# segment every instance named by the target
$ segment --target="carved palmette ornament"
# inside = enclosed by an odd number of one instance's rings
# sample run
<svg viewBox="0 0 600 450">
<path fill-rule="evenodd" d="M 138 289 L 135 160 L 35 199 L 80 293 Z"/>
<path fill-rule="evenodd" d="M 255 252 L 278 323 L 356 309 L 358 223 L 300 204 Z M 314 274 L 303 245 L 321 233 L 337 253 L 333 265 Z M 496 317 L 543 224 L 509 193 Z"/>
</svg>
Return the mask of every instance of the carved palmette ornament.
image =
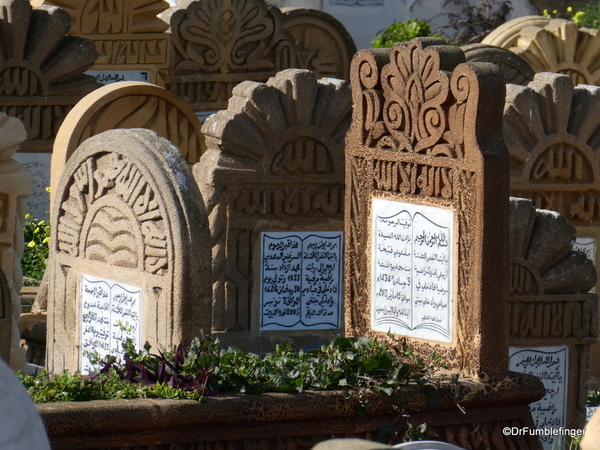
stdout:
<svg viewBox="0 0 600 450">
<path fill-rule="evenodd" d="M 170 18 L 172 41 L 171 60 L 167 88 L 189 104 L 196 111 L 222 109 L 226 107 L 234 86 L 244 80 L 265 81 L 279 71 L 293 66 L 295 59 L 294 38 L 283 29 L 283 16 L 278 8 L 268 6 L 264 0 L 185 0 L 177 5 L 180 9 L 174 11 Z"/>
<path fill-rule="evenodd" d="M 235 88 L 227 109 L 209 117 L 202 127 L 208 148 L 194 168 L 194 176 L 202 192 L 209 216 L 213 254 L 214 329 L 218 331 L 231 330 L 248 330 L 250 322 L 247 312 L 252 302 L 253 285 L 251 251 L 262 230 L 322 229 L 324 223 L 336 224 L 342 229 L 344 192 L 343 155 L 344 137 L 350 123 L 351 111 L 351 96 L 348 82 L 332 79 L 317 80 L 316 74 L 307 70 L 289 69 L 279 73 L 266 83 L 244 82 Z"/>
<path fill-rule="evenodd" d="M 508 161 L 500 129 L 504 90 L 504 81 L 499 69 L 489 63 L 465 63 L 464 52 L 437 39 L 419 38 L 408 43 L 396 44 L 391 50 L 375 49 L 358 51 L 352 63 L 353 123 L 346 140 L 346 230 L 345 234 L 346 332 L 357 335 L 381 335 L 371 330 L 371 203 L 374 198 L 446 208 L 454 211 L 456 236 L 456 273 L 451 275 L 456 285 L 453 316 L 454 331 L 450 344 L 437 344 L 414 338 L 410 342 L 426 353 L 434 350 L 447 358 L 452 368 L 470 376 L 503 375 L 507 366 L 507 352 L 497 350 L 507 346 L 507 295 L 502 292 L 509 282 L 501 267 L 508 269 Z"/>
<path fill-rule="evenodd" d="M 176 147 L 150 130 L 138 129 L 108 130 L 85 141 L 68 161 L 57 189 L 52 220 L 54 224 L 51 240 L 51 288 L 49 292 L 49 319 L 54 329 L 54 342 L 49 349 L 49 364 L 56 369 L 71 367 L 77 363 L 77 357 L 69 351 L 64 359 L 58 355 L 77 342 L 76 288 L 82 264 L 94 275 L 115 271 L 129 275 L 131 284 L 142 287 L 143 307 L 147 321 L 142 322 L 143 338 L 162 348 L 170 348 L 182 341 L 189 341 L 203 329 L 210 330 L 210 259 L 208 247 L 202 243 L 208 240 L 206 218 L 198 190 L 189 172 L 188 166 Z"/>
</svg>

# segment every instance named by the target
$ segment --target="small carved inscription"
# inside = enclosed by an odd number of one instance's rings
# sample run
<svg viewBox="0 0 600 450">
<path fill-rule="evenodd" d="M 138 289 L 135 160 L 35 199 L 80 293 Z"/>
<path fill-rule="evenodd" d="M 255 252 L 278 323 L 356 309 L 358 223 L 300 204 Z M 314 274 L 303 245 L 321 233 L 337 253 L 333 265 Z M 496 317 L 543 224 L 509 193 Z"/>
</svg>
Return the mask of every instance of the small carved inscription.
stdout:
<svg viewBox="0 0 600 450">
<path fill-rule="evenodd" d="M 555 347 L 519 348 L 511 347 L 509 369 L 516 372 L 529 374 L 537 376 L 543 383 L 547 393 L 541 400 L 530 404 L 532 416 L 538 429 L 551 428 L 560 428 L 565 426 L 568 380 L 568 364 L 569 350 L 567 346 L 559 346 Z M 545 450 L 563 447 L 553 442 L 553 436 L 539 436 Z"/>
<path fill-rule="evenodd" d="M 299 232 L 292 234 L 281 232 L 262 233 L 261 323 L 261 330 L 288 329 L 335 329 L 340 327 L 341 275 L 342 269 L 342 232 Z"/>
<path fill-rule="evenodd" d="M 447 342 L 452 341 L 452 293 L 454 212 L 446 209 L 374 198 L 373 202 L 372 239 L 372 330 L 397 333 L 403 335 Z"/>
<path fill-rule="evenodd" d="M 93 369 L 88 357 L 89 352 L 96 352 L 102 357 L 108 355 L 123 355 L 122 344 L 127 338 L 131 338 L 137 349 L 140 345 L 141 337 L 140 317 L 142 296 L 140 288 L 83 274 L 81 276 L 80 308 L 81 314 L 81 345 L 80 370 L 85 374 Z"/>
<path fill-rule="evenodd" d="M 90 70 L 85 72 L 87 75 L 95 76 L 97 81 L 104 84 L 110 84 L 123 81 L 129 81 L 150 82 L 150 70 Z"/>
</svg>

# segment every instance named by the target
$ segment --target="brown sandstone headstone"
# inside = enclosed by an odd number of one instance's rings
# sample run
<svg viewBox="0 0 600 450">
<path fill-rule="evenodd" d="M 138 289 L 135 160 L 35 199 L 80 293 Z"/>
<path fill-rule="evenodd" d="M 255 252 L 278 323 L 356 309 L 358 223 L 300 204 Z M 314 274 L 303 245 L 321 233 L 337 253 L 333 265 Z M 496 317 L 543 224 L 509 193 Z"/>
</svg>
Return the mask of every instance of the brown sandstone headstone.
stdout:
<svg viewBox="0 0 600 450">
<path fill-rule="evenodd" d="M 361 50 L 355 55 L 351 70 L 354 109 L 352 126 L 346 141 L 346 189 L 345 276 L 346 334 L 361 336 L 385 336 L 388 331 L 407 338 L 413 346 L 426 354 L 435 351 L 447 360 L 450 369 L 469 377 L 505 377 L 508 364 L 508 156 L 502 140 L 501 125 L 505 85 L 500 69 L 489 63 L 465 63 L 463 51 L 438 39 L 422 38 L 393 46 L 392 50 Z"/>
<path fill-rule="evenodd" d="M 190 174 L 188 165 L 175 146 L 152 131 L 141 129 L 108 130 L 86 140 L 69 159 L 57 189 L 52 217 L 53 226 L 51 242 L 48 318 L 47 368 L 51 371 L 86 369 L 87 363 L 84 352 L 95 349 L 104 354 L 120 350 L 120 343 L 129 335 L 138 346 L 147 341 L 155 348 L 171 350 L 173 345 L 190 340 L 211 328 L 209 236 L 205 211 L 196 185 Z"/>
<path fill-rule="evenodd" d="M 195 111 L 213 111 L 226 108 L 234 86 L 245 80 L 264 82 L 280 70 L 294 66 L 295 58 L 293 37 L 284 30 L 283 16 L 278 8 L 267 6 L 265 0 L 181 0 L 170 16 L 172 50 L 169 76 L 166 82 L 167 89 L 186 102 Z"/>
<path fill-rule="evenodd" d="M 530 198 L 536 208 L 557 210 L 576 227 L 578 241 L 576 248 L 586 251 L 591 261 L 600 261 L 597 244 L 600 237 L 600 181 L 598 152 L 600 143 L 597 137 L 600 129 L 599 116 L 600 87 L 582 85 L 575 87 L 570 76 L 550 73 L 540 73 L 527 87 L 508 85 L 503 127 L 505 140 L 510 153 L 511 165 L 511 193 L 516 196 Z M 600 345 L 594 344 L 591 351 L 590 366 L 591 386 L 600 386 Z"/>
<path fill-rule="evenodd" d="M 141 82 L 121 82 L 102 87 L 89 94 L 78 103 L 69 114 L 57 134 L 52 157 L 51 197 L 54 198 L 54 191 L 65 165 L 73 152 L 86 139 L 109 129 L 122 128 L 146 128 L 154 131 L 160 136 L 168 139 L 177 147 L 190 165 L 197 162 L 205 148 L 204 138 L 201 129 L 201 124 L 192 111 L 185 103 L 166 90 L 155 85 Z"/>
<path fill-rule="evenodd" d="M 294 37 L 296 43 L 294 67 L 311 70 L 317 73 L 321 77 L 330 77 L 349 80 L 349 72 L 351 60 L 356 50 L 356 46 L 351 36 L 342 24 L 332 16 L 322 11 L 306 8 L 283 8 L 284 18 L 284 29 Z"/>
<path fill-rule="evenodd" d="M 351 96 L 348 82 L 328 78 L 318 80 L 313 72 L 289 68 L 264 83 L 247 81 L 235 87 L 227 109 L 209 117 L 203 126 L 208 148 L 193 169 L 209 214 L 213 263 L 213 329 L 224 344 L 233 344 L 252 351 L 268 350 L 285 338 L 292 337 L 296 345 L 311 346 L 340 334 L 343 326 L 341 289 L 342 271 L 344 172 L 343 151 L 345 134 L 350 124 Z"/>
<path fill-rule="evenodd" d="M 543 72 L 553 72 L 566 74 L 572 77 L 574 84 L 588 84 L 595 85 L 600 84 L 600 67 L 596 62 L 600 54 L 600 30 L 585 28 L 581 28 L 575 23 L 569 20 L 559 19 L 536 18 L 530 15 L 531 19 L 521 18 L 506 23 L 495 30 L 482 41 L 483 44 L 501 47 L 509 50 L 524 59 L 536 73 Z"/>
<path fill-rule="evenodd" d="M 84 71 L 93 65 L 98 54 L 92 41 L 66 35 L 70 24 L 70 19 L 67 13 L 59 8 L 43 6 L 39 9 L 32 9 L 28 0 L 0 0 L 0 100 L 0 111 L 21 119 L 27 131 L 27 139 L 21 146 L 21 151 L 50 152 L 55 134 L 67 113 L 84 95 L 98 87 L 93 77 L 83 75 Z"/>
<path fill-rule="evenodd" d="M 167 32 L 169 25 L 156 16 L 170 7 L 169 3 L 163 0 L 44 0 L 45 4 L 58 6 L 66 10 L 71 17 L 70 35 L 86 38 L 94 41 L 99 56 L 89 73 L 95 75 L 100 83 L 106 84 L 118 81 L 145 81 L 163 86 L 169 62 L 170 39 Z"/>
<path fill-rule="evenodd" d="M 598 295 L 586 293 L 595 285 L 597 277 L 594 265 L 584 253 L 573 250 L 575 228 L 558 212 L 535 209 L 530 199 L 512 198 L 511 203 L 510 230 L 510 272 L 511 284 L 510 307 L 510 369 L 516 371 L 534 374 L 544 382 L 547 392 L 543 399 L 531 405 L 532 414 L 539 428 L 582 428 L 585 423 L 587 392 L 587 378 L 590 344 L 596 341 L 598 334 Z M 557 448 L 560 439 L 545 435 L 541 440 L 549 447 Z"/>
</svg>

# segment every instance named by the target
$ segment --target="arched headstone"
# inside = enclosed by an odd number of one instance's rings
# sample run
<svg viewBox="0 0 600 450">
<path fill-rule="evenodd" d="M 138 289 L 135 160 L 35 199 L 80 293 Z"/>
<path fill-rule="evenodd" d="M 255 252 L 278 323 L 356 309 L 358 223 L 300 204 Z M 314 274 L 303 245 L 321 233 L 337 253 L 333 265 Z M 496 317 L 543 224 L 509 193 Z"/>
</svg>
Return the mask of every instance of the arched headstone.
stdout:
<svg viewBox="0 0 600 450">
<path fill-rule="evenodd" d="M 205 147 L 204 139 L 201 129 L 201 124 L 192 111 L 183 101 L 161 87 L 144 82 L 121 82 L 102 87 L 89 94 L 80 101 L 68 115 L 56 136 L 52 158 L 51 195 L 54 199 L 54 191 L 65 165 L 73 152 L 87 138 L 108 130 L 118 128 L 146 128 L 154 131 L 160 136 L 168 139 L 176 146 L 190 165 L 197 162 Z"/>
<path fill-rule="evenodd" d="M 129 335 L 139 347 L 146 340 L 155 348 L 168 349 L 211 329 L 211 291 L 209 234 L 206 214 L 196 185 L 190 174 L 188 165 L 174 145 L 152 131 L 143 129 L 108 130 L 86 140 L 69 159 L 57 188 L 52 217 L 49 302 L 48 307 L 48 371 L 88 369 L 88 363 L 84 352 L 96 349 L 102 353 L 119 351 L 121 342 Z"/>
<path fill-rule="evenodd" d="M 535 73 L 526 61 L 517 55 L 503 48 L 478 43 L 463 46 L 460 48 L 464 51 L 467 62 L 491 62 L 498 66 L 503 73 L 506 83 L 525 85 L 533 80 Z"/>
</svg>

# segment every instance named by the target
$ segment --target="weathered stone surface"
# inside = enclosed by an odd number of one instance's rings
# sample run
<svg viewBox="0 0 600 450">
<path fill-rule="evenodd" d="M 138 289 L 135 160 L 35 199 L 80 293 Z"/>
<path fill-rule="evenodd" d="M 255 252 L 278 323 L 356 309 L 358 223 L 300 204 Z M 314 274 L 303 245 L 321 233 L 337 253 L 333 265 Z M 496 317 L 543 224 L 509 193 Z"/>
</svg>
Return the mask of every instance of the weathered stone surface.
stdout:
<svg viewBox="0 0 600 450">
<path fill-rule="evenodd" d="M 426 354 L 434 350 L 448 359 L 451 369 L 470 377 L 504 377 L 508 364 L 508 155 L 502 140 L 501 128 L 504 82 L 501 72 L 495 65 L 483 63 L 464 64 L 464 53 L 458 48 L 445 45 L 440 40 L 423 38 L 395 46 L 391 51 L 361 50 L 354 58 L 351 73 L 353 93 L 353 123 L 346 143 L 346 242 L 345 253 L 346 330 L 347 334 L 384 336 L 388 328 L 398 334 L 411 336 L 409 342 Z M 410 215 L 426 217 L 435 225 L 438 218 L 449 224 L 428 231 L 423 224 L 424 238 L 413 239 L 405 232 L 383 230 L 384 225 L 396 223 L 378 210 L 380 203 L 391 209 L 405 209 Z M 424 266 L 416 273 L 412 263 L 401 264 L 400 259 L 412 255 L 413 247 L 403 248 L 396 241 L 407 242 L 415 248 L 431 240 L 438 250 L 419 251 L 417 257 L 435 260 L 438 272 L 431 272 Z M 415 319 L 419 325 L 404 323 L 403 303 L 407 301 L 424 305 L 436 302 L 445 318 L 426 311 Z M 429 298 L 411 289 L 420 285 L 423 290 L 432 290 Z M 388 217 L 405 217 L 403 211 Z M 438 320 L 443 320 L 444 329 L 437 328 Z M 384 253 L 398 259 L 388 261 Z"/>
<path fill-rule="evenodd" d="M 19 380 L 5 363 L 0 358 L 0 415 L 2 419 L 0 423 L 0 448 L 11 450 L 29 449 L 34 450 L 51 450 L 43 423 L 29 395 Z"/>
<path fill-rule="evenodd" d="M 500 68 L 504 76 L 506 83 L 525 85 L 533 80 L 535 72 L 524 59 L 513 53 L 508 50 L 498 47 L 478 43 L 462 46 L 461 49 L 465 52 L 466 62 L 492 62 Z"/>
<path fill-rule="evenodd" d="M 262 242 L 267 239 L 265 232 L 288 232 L 299 236 L 305 232 L 319 233 L 343 230 L 344 167 L 343 158 L 344 136 L 350 124 L 351 98 L 348 82 L 326 78 L 318 81 L 313 71 L 289 69 L 270 79 L 267 83 L 245 82 L 235 88 L 228 108 L 208 118 L 203 127 L 207 142 L 207 150 L 194 168 L 194 176 L 200 188 L 209 214 L 213 263 L 213 332 L 222 332 L 221 341 L 256 351 L 269 349 L 282 338 L 282 330 L 259 330 L 264 324 L 261 309 L 261 280 L 264 282 L 265 256 L 261 259 Z M 315 325 L 287 331 L 285 337 L 293 336 L 295 344 L 311 346 L 340 333 L 341 317 L 335 330 L 321 330 Z M 301 307 L 295 298 L 287 307 L 295 309 Z M 297 274 L 300 282 L 304 279 L 300 273 L 289 272 Z"/>
<path fill-rule="evenodd" d="M 33 191 L 33 181 L 31 175 L 23 171 L 22 166 L 12 158 L 19 146 L 26 138 L 25 128 L 19 120 L 0 112 L 0 248 L 0 264 L 8 281 L 9 296 L 3 300 L 12 303 L 5 308 L 12 313 L 6 317 L 10 320 L 10 357 L 7 361 L 16 370 L 24 368 L 25 360 L 25 355 L 19 344 L 19 338 L 18 321 L 21 310 L 21 305 L 19 295 L 22 283 L 22 271 L 20 262 L 23 255 L 23 231 L 25 216 L 25 206 L 27 198 Z"/>
<path fill-rule="evenodd" d="M 0 110 L 22 120 L 27 131 L 27 141 L 20 146 L 23 151 L 50 151 L 55 134 L 67 113 L 80 98 L 97 87 L 95 79 L 83 74 L 94 62 L 98 55 L 92 41 L 65 35 L 69 28 L 70 19 L 67 13 L 60 8 L 43 6 L 39 9 L 32 9 L 28 0 L 0 0 L 0 39 L 2 50 L 0 54 Z"/>
<path fill-rule="evenodd" d="M 139 82 L 123 82 L 100 88 L 84 97 L 69 114 L 57 134 L 52 157 L 51 198 L 54 199 L 54 192 L 65 165 L 73 152 L 86 139 L 109 129 L 124 128 L 146 128 L 154 131 L 160 136 L 168 139 L 177 147 L 190 165 L 198 161 L 205 148 L 204 138 L 201 129 L 201 124 L 192 111 L 185 103 L 166 90 L 151 84 Z"/>
<path fill-rule="evenodd" d="M 533 18 L 521 18 L 505 23 L 485 38 L 481 43 L 507 49 L 524 59 L 536 73 L 543 72 L 553 72 L 565 74 L 572 77 L 574 84 L 586 84 L 595 85 L 600 84 L 600 68 L 595 62 L 600 54 L 600 31 L 588 28 L 581 28 L 574 22 L 562 19 Z"/>
<path fill-rule="evenodd" d="M 170 25 L 156 16 L 170 7 L 169 3 L 163 0 L 117 0 L 108 2 L 99 0 L 45 0 L 45 4 L 58 6 L 64 9 L 71 17 L 70 35 L 91 39 L 95 44 L 99 56 L 91 70 L 100 83 L 106 84 L 133 76 L 132 72 L 148 72 L 148 78 L 141 80 L 163 86 L 168 67 L 170 44 L 169 36 L 166 32 Z"/>
<path fill-rule="evenodd" d="M 168 89 L 191 106 L 194 111 L 212 111 L 226 108 L 234 86 L 245 80 L 264 82 L 279 71 L 293 66 L 296 59 L 294 39 L 284 28 L 283 16 L 278 8 L 268 7 L 265 0 L 181 0 L 170 16 L 172 38 L 171 62 L 166 83 Z"/>
<path fill-rule="evenodd" d="M 202 402 L 184 400 L 142 399 L 43 404 L 37 406 L 47 428 L 54 450 L 68 449 L 133 448 L 144 450 L 156 449 L 156 441 L 168 448 L 171 443 L 185 447 L 254 449 L 259 448 L 294 449 L 311 448 L 319 442 L 337 436 L 371 437 L 379 425 L 393 423 L 399 427 L 405 427 L 406 419 L 398 414 L 396 405 L 403 404 L 413 420 L 427 425 L 434 438 L 476 450 L 487 450 L 492 440 L 498 450 L 542 450 L 536 436 L 509 436 L 498 439 L 504 426 L 533 427 L 527 404 L 538 399 L 545 393 L 541 383 L 536 377 L 512 373 L 505 379 L 478 391 L 474 398 L 465 403 L 466 414 L 462 413 L 450 398 L 443 398 L 438 407 L 432 410 L 427 405 L 423 387 L 412 384 L 389 396 L 367 391 L 363 394 L 368 412 L 367 420 L 357 418 L 355 410 L 357 403 L 355 399 L 345 399 L 341 391 L 305 391 L 301 394 L 269 393 L 259 395 L 221 394 Z M 461 392 L 471 392 L 482 386 L 469 386 L 469 382 L 462 384 Z"/>
<path fill-rule="evenodd" d="M 296 45 L 295 53 L 296 57 L 294 67 L 311 70 L 317 73 L 321 77 L 330 77 L 349 80 L 349 72 L 351 60 L 357 48 L 352 38 L 343 25 L 331 15 L 321 11 L 307 8 L 283 8 L 284 22 L 284 29 L 294 37 Z"/>
<path fill-rule="evenodd" d="M 117 349 L 124 336 L 117 330 L 117 336 L 107 332 L 106 327 L 119 327 L 113 316 L 117 313 L 134 328 L 126 333 L 139 343 L 149 341 L 154 348 L 169 349 L 183 341 L 187 342 L 211 326 L 210 294 L 211 290 L 209 237 L 206 214 L 196 185 L 189 172 L 188 165 L 176 147 L 150 130 L 138 129 L 108 130 L 86 140 L 69 159 L 57 188 L 52 217 L 51 253 L 49 266 L 50 282 L 48 312 L 48 370 L 59 372 L 64 369 L 77 370 L 83 364 L 78 346 L 88 349 L 97 342 L 100 351 Z M 108 296 L 101 295 L 99 302 L 92 299 L 103 290 Z M 125 299 L 130 302 L 124 306 L 116 303 Z M 127 293 L 119 294 L 121 284 Z M 110 313 L 113 319 L 103 317 Z"/>
</svg>

